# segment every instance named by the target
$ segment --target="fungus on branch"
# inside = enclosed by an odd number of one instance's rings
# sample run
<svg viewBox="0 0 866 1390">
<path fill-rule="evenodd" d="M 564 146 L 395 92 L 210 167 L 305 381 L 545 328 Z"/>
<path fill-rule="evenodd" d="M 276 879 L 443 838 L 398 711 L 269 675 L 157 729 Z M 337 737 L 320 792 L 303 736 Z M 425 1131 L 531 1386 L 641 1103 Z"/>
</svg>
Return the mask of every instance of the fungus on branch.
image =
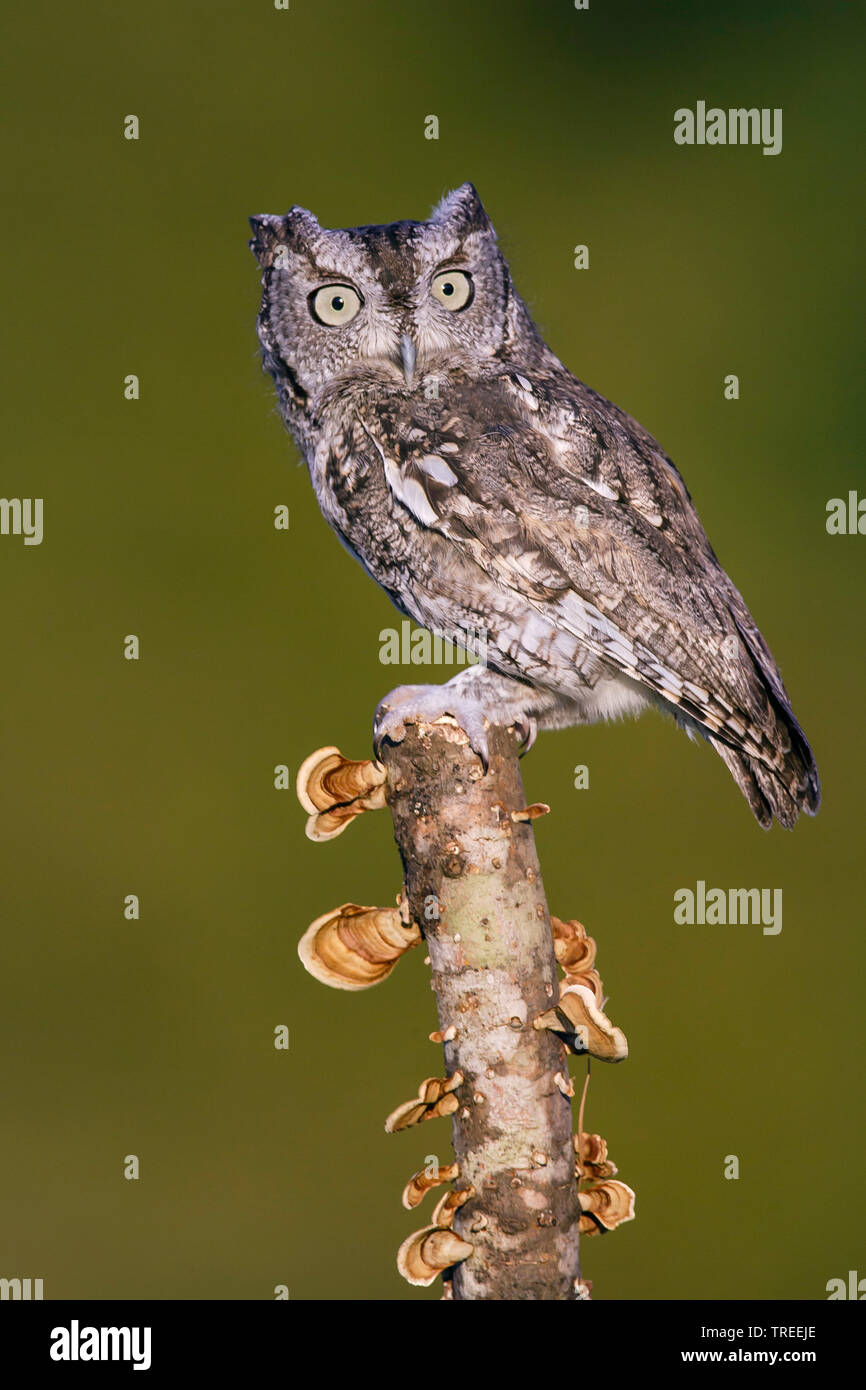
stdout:
<svg viewBox="0 0 866 1390">
<path fill-rule="evenodd" d="M 635 1218 L 635 1195 L 632 1189 L 618 1179 L 599 1183 L 577 1194 L 581 1209 L 580 1234 L 592 1235 L 610 1231 Z"/>
<path fill-rule="evenodd" d="M 618 1170 L 615 1164 L 609 1160 L 606 1141 L 598 1134 L 584 1133 L 574 1136 L 575 1160 L 575 1173 L 578 1179 L 599 1180 L 616 1176 Z"/>
<path fill-rule="evenodd" d="M 318 842 L 330 840 L 342 833 L 351 820 L 366 810 L 380 809 L 385 807 L 385 770 L 379 763 L 368 760 L 353 761 L 345 758 L 334 745 L 314 751 L 302 764 L 297 775 L 296 787 L 298 799 L 309 814 L 306 830 L 307 837 Z"/>
<path fill-rule="evenodd" d="M 368 988 L 387 978 L 400 958 L 421 942 L 421 932 L 415 924 L 404 926 L 400 910 L 345 904 L 317 918 L 307 930 L 298 945 L 298 954 L 307 971 L 323 984 L 346 990 L 360 990 Z"/>
<path fill-rule="evenodd" d="M 431 1225 L 410 1235 L 400 1246 L 397 1256 L 397 1266 L 400 1273 L 411 1285 L 428 1286 L 440 1275 L 453 1266 L 466 1260 L 473 1252 L 473 1245 L 465 1241 L 449 1228 Z"/>
<path fill-rule="evenodd" d="M 469 1200 L 476 1195 L 474 1187 L 470 1185 L 463 1189 L 456 1189 L 444 1194 L 436 1205 L 432 1214 L 432 1222 L 440 1227 L 452 1227 L 456 1212 Z"/>
<path fill-rule="evenodd" d="M 552 915 L 551 923 L 554 939 L 554 952 L 558 963 L 567 976 L 580 974 L 592 969 L 595 963 L 597 949 L 595 940 L 587 934 L 584 925 L 575 920 L 565 922 Z"/>
<path fill-rule="evenodd" d="M 550 813 L 550 806 L 545 803 L 535 803 L 518 810 L 512 810 L 510 814 L 511 820 L 515 823 L 523 823 L 532 821 Z"/>
<path fill-rule="evenodd" d="M 628 1056 L 627 1040 L 622 1030 L 614 1026 L 604 1012 L 604 994 L 601 978 L 594 966 L 596 955 L 596 943 L 580 922 L 574 920 L 566 922 L 551 916 L 555 956 L 565 976 L 561 982 L 559 1003 L 536 1018 L 533 1025 L 536 1029 L 548 1029 L 562 1038 L 569 1050 L 578 1055 L 588 1055 L 604 1062 L 619 1062 Z"/>
<path fill-rule="evenodd" d="M 428 1192 L 438 1186 L 452 1181 L 459 1176 L 459 1165 L 455 1162 L 444 1166 L 437 1166 L 431 1171 L 427 1168 L 420 1170 L 414 1174 L 405 1187 L 402 1196 L 402 1204 L 407 1210 L 411 1210 L 418 1206 Z"/>
<path fill-rule="evenodd" d="M 539 1015 L 533 1022 L 535 1029 L 547 1029 L 560 1036 L 572 1052 L 578 1055 L 587 1055 L 601 1061 L 617 1063 L 628 1056 L 627 1040 L 622 1030 L 612 1024 L 598 1004 L 595 989 L 587 985 L 572 984 L 563 987 L 559 1004 Z"/>
<path fill-rule="evenodd" d="M 454 1093 L 463 1082 L 464 1076 L 458 1071 L 446 1078 L 427 1078 L 420 1085 L 417 1098 L 401 1104 L 385 1120 L 386 1133 L 393 1133 L 406 1129 L 430 1119 L 455 1113 L 459 1107 L 459 1101 Z"/>
</svg>

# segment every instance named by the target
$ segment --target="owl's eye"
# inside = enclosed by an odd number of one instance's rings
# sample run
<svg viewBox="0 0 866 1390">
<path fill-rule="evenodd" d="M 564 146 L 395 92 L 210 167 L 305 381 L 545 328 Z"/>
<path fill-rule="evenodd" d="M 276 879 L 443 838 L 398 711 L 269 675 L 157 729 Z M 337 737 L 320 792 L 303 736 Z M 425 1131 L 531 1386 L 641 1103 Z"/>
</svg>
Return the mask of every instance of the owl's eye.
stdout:
<svg viewBox="0 0 866 1390">
<path fill-rule="evenodd" d="M 431 288 L 434 296 L 449 311 L 458 311 L 468 306 L 472 299 L 474 291 L 472 278 L 467 273 L 457 270 L 452 270 L 439 273 L 433 279 Z"/>
<path fill-rule="evenodd" d="M 313 293 L 309 301 L 312 314 L 321 323 L 328 326 L 343 326 L 351 322 L 356 316 L 362 304 L 361 298 L 351 286 L 344 284 L 332 284 L 323 287 Z"/>
</svg>

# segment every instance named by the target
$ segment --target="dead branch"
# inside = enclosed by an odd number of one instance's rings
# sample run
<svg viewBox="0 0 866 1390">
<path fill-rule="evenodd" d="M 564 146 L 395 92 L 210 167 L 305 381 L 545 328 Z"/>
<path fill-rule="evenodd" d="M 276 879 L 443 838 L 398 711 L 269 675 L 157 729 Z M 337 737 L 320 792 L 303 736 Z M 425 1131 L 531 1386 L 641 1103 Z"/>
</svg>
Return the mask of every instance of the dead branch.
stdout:
<svg viewBox="0 0 866 1390">
<path fill-rule="evenodd" d="M 453 1231 L 473 1248 L 453 1269 L 454 1299 L 574 1300 L 579 1272 L 578 1229 L 580 1210 L 575 1174 L 570 1091 L 565 1047 L 554 1033 L 532 1025 L 559 997 L 553 936 L 520 775 L 515 733 L 498 727 L 490 730 L 490 765 L 486 775 L 462 731 L 446 719 L 431 725 L 408 725 L 404 741 L 387 745 L 381 756 L 387 771 L 386 795 L 402 860 L 409 921 L 420 924 L 430 956 L 448 1077 L 461 1076 L 453 1120 L 455 1157 L 459 1168 L 458 1190 L 473 1192 L 453 1213 Z"/>
<path fill-rule="evenodd" d="M 447 716 L 430 723 L 405 722 L 405 737 L 384 747 L 382 763 L 348 760 L 334 746 L 319 749 L 304 761 L 298 775 L 298 797 L 308 814 L 307 835 L 318 842 L 334 839 L 363 811 L 390 807 L 405 883 L 396 908 L 342 904 L 313 921 L 297 948 L 306 969 L 322 983 L 344 990 L 365 990 L 387 979 L 402 956 L 426 941 L 441 1026 L 429 1036 L 445 1048 L 445 1077 L 430 1076 L 386 1118 L 389 1134 L 451 1115 L 456 1162 L 442 1163 L 431 1155 L 404 1187 L 403 1205 L 413 1211 L 435 1187 L 446 1186 L 428 1225 L 406 1237 L 397 1254 L 398 1270 L 413 1285 L 430 1285 L 442 1275 L 446 1297 L 464 1300 L 587 1299 L 591 1286 L 580 1278 L 578 1236 L 603 1234 L 634 1218 L 635 1193 L 619 1179 L 601 1135 L 583 1132 L 585 1085 L 574 1136 L 566 1049 L 605 1062 L 619 1062 L 629 1053 L 626 1037 L 606 1016 L 604 988 L 596 966 L 596 943 L 580 922 L 548 916 L 531 823 L 550 808 L 525 805 L 514 730 L 489 729 L 490 763 L 486 773 L 463 731 Z"/>
</svg>

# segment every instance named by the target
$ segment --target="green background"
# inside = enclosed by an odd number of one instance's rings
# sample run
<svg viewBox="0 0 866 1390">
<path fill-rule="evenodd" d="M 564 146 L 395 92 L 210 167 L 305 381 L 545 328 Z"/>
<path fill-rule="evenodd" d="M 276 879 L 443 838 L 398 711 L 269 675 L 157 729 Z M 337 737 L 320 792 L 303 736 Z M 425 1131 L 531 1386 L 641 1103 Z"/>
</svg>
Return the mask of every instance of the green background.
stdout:
<svg viewBox="0 0 866 1390">
<path fill-rule="evenodd" d="M 354 997 L 325 989 L 302 972 L 295 943 L 310 920 L 339 902 L 392 903 L 400 872 L 387 815 L 366 815 L 333 844 L 309 844 L 294 793 L 274 790 L 272 769 L 329 742 L 366 757 L 372 711 L 385 690 L 420 673 L 379 664 L 379 631 L 400 619 L 327 529 L 259 368 L 254 322 L 260 291 L 245 218 L 302 203 L 332 227 L 423 216 L 448 187 L 474 180 L 498 230 L 517 283 L 553 348 L 580 377 L 638 417 L 680 465 L 713 543 L 769 639 L 818 758 L 826 800 L 818 820 L 761 833 L 719 759 L 659 719 L 544 735 L 523 767 L 528 796 L 554 808 L 536 831 L 551 911 L 581 918 L 597 939 L 611 1016 L 630 1036 L 628 1063 L 594 1070 L 587 1115 L 637 1195 L 637 1221 L 583 1250 L 597 1298 L 824 1298 L 827 1279 L 866 1269 L 863 1182 L 863 538 L 825 533 L 826 500 L 865 486 L 861 444 L 858 291 L 862 292 L 856 7 L 838 4 L 615 4 L 331 3 L 106 3 L 67 7 L 36 1 L 8 16 L 3 380 L 8 400 L 2 494 L 45 498 L 44 544 L 0 536 L 3 612 L 0 1276 L 43 1277 L 46 1297 L 270 1298 L 285 1283 L 292 1298 L 438 1298 L 401 1282 L 393 1262 L 400 1240 L 430 1217 L 401 1210 L 400 1188 L 428 1153 L 449 1154 L 447 1122 L 386 1137 L 383 1117 L 441 1065 L 433 1000 L 420 951 L 379 988 Z M 697 103 L 784 108 L 784 149 L 676 147 L 672 112 Z M 784 889 L 784 930 L 674 925 L 673 892 L 696 884 Z M 123 920 L 125 894 L 141 895 L 141 921 Z M 141 660 L 123 660 L 125 634 L 140 636 Z M 140 375 L 141 400 L 123 400 L 126 374 Z M 271 525 L 278 503 L 292 509 L 288 534 Z M 573 269 L 574 244 L 590 246 L 590 270 Z M 724 400 L 723 378 L 738 373 L 741 400 Z M 142 122 L 137 144 L 122 138 L 128 113 Z M 725 1155 L 740 1156 L 740 1180 L 724 1180 Z M 572 788 L 577 763 L 590 767 L 590 790 Z M 276 1025 L 290 1027 L 290 1051 L 274 1051 Z M 142 1162 L 139 1182 L 122 1177 L 128 1153 Z M 439 141 L 422 138 L 429 113 L 440 117 Z"/>
</svg>

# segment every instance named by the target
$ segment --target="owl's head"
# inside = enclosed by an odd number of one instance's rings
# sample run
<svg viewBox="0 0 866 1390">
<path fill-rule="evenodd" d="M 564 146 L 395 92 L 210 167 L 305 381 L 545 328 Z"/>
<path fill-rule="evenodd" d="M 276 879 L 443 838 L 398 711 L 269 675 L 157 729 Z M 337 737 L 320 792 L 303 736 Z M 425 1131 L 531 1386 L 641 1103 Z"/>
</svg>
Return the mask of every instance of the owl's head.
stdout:
<svg viewBox="0 0 866 1390">
<path fill-rule="evenodd" d="M 262 268 L 264 292 L 258 326 L 266 368 L 303 400 L 347 375 L 383 375 L 401 389 L 412 389 L 425 372 L 478 364 L 481 358 L 507 355 L 518 339 L 536 335 L 525 309 L 516 294 L 490 222 L 473 185 L 468 182 L 444 198 L 427 221 L 334 230 L 322 228 L 312 213 L 295 206 L 286 214 L 251 217 L 253 235 L 250 246 Z"/>
</svg>

